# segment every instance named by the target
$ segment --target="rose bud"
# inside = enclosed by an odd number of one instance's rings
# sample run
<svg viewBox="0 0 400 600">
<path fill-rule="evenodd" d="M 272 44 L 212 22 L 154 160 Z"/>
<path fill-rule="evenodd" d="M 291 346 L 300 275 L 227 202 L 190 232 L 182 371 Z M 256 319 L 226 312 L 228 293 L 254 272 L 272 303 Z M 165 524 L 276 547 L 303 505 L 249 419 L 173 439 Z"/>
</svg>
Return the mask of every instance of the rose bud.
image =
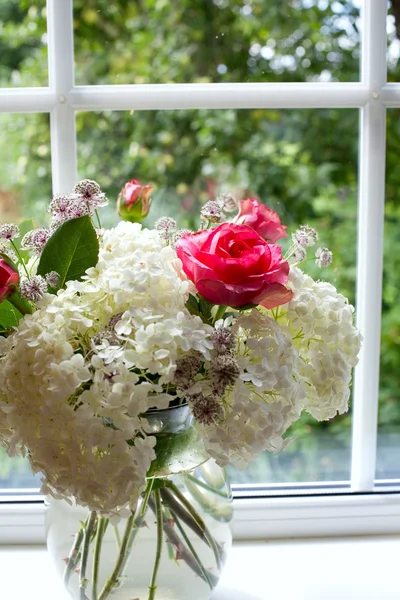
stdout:
<svg viewBox="0 0 400 600">
<path fill-rule="evenodd" d="M 0 302 L 10 296 L 13 292 L 19 281 L 19 274 L 13 266 L 7 261 L 3 258 L 0 258 Z"/>
<path fill-rule="evenodd" d="M 117 208 L 119 216 L 124 220 L 134 222 L 141 222 L 148 214 L 150 209 L 151 201 L 150 195 L 153 188 L 151 185 L 146 185 L 142 186 L 137 180 L 131 180 L 125 184 L 118 196 L 117 203 Z"/>
<path fill-rule="evenodd" d="M 281 224 L 279 216 L 273 210 L 254 199 L 250 198 L 239 201 L 239 212 L 231 221 L 232 223 L 249 225 L 263 238 L 268 241 L 273 243 L 282 238 L 288 236 L 285 231 L 286 227 Z"/>
</svg>

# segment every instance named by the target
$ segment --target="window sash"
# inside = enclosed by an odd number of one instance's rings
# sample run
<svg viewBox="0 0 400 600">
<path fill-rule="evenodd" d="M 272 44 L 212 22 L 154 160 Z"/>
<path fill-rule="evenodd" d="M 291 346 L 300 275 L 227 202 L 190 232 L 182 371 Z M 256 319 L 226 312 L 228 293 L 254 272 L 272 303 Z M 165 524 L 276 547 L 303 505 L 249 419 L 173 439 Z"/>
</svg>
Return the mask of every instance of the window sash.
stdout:
<svg viewBox="0 0 400 600">
<path fill-rule="evenodd" d="M 53 190 L 58 193 L 68 192 L 77 181 L 77 149 L 75 115 L 76 111 L 111 110 L 162 110 L 211 108 L 215 109 L 288 108 L 360 108 L 357 295 L 357 324 L 364 337 L 359 364 L 355 370 L 354 391 L 351 490 L 355 492 L 369 492 L 374 490 L 377 436 L 380 330 L 381 313 L 385 177 L 386 111 L 388 107 L 400 107 L 400 83 L 387 83 L 386 50 L 387 39 L 386 30 L 387 0 L 365 0 L 361 10 L 362 46 L 360 83 L 240 83 L 218 84 L 170 84 L 74 86 L 73 0 L 47 0 L 47 19 L 49 86 L 33 88 L 9 88 L 0 90 L 0 112 L 13 113 L 24 112 L 50 113 L 50 123 Z"/>
</svg>

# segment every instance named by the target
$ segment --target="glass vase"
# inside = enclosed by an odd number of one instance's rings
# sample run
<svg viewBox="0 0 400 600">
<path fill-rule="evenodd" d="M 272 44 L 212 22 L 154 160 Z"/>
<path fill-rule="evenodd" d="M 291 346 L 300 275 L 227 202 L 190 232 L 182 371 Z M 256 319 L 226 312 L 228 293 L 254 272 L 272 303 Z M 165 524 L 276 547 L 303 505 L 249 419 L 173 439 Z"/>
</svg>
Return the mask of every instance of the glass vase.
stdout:
<svg viewBox="0 0 400 600">
<path fill-rule="evenodd" d="M 148 473 L 146 493 L 142 495 L 135 513 L 114 525 L 106 518 L 78 506 L 71 506 L 62 500 L 47 499 L 46 519 L 47 545 L 61 577 L 72 598 L 79 600 L 198 600 L 208 600 L 219 580 L 231 543 L 230 523 L 232 516 L 232 496 L 225 472 L 205 453 L 199 433 L 194 425 L 189 407 L 185 405 L 166 409 L 146 412 L 147 433 L 157 437 L 156 456 Z"/>
</svg>

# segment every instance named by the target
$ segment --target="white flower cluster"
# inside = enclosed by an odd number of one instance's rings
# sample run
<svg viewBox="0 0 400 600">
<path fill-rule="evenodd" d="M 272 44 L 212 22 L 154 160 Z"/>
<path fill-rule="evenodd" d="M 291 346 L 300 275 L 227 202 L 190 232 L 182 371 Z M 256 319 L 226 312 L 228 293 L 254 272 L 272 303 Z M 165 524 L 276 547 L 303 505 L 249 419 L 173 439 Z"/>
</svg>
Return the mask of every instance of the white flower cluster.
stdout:
<svg viewBox="0 0 400 600">
<path fill-rule="evenodd" d="M 348 407 L 352 369 L 357 363 L 361 342 L 361 335 L 353 324 L 354 307 L 349 305 L 346 298 L 327 282 L 317 282 L 297 268 L 291 267 L 289 278 L 289 284 L 295 295 L 288 305 L 286 323 L 290 328 L 294 343 L 299 352 L 300 358 L 298 372 L 305 379 L 307 392 L 304 401 L 304 408 L 315 418 L 319 420 L 329 419 L 346 411 Z"/>
<path fill-rule="evenodd" d="M 9 454 L 28 453 L 33 471 L 43 473 L 43 492 L 67 499 L 73 496 L 81 504 L 108 514 L 129 504 L 132 508 L 145 485 L 145 476 L 153 459 L 155 438 L 144 434 L 142 413 L 151 407 L 166 408 L 172 398 L 164 389 L 173 380 L 177 358 L 185 352 L 197 351 L 206 359 L 210 358 L 212 328 L 204 324 L 199 317 L 190 315 L 185 306 L 188 294 L 188 283 L 177 276 L 176 254 L 160 238 L 157 231 L 142 230 L 139 224 L 121 222 L 116 228 L 105 232 L 102 239 L 98 265 L 88 271 L 82 282 L 71 281 L 56 296 L 44 295 L 37 311 L 21 320 L 17 330 L 7 338 L 1 338 L 0 355 L 0 439 L 8 448 Z"/>
<path fill-rule="evenodd" d="M 318 420 L 326 420 L 346 411 L 348 407 L 352 369 L 357 363 L 362 337 L 353 324 L 354 309 L 340 293 L 329 283 L 315 281 L 299 269 L 291 267 L 289 285 L 294 291 L 293 299 L 276 313 L 277 321 L 270 317 L 267 312 L 254 308 L 250 314 L 239 317 L 233 328 L 237 333 L 237 346 L 233 352 L 240 369 L 239 379 L 223 397 L 224 418 L 202 427 L 207 450 L 222 467 L 233 461 L 239 467 L 244 467 L 262 451 L 279 451 L 290 442 L 282 437 L 290 425 L 297 420 L 304 409 Z"/>
<path fill-rule="evenodd" d="M 237 347 L 235 353 L 240 370 L 240 375 L 236 383 L 224 398 L 225 415 L 223 420 L 204 428 L 205 442 L 209 454 L 214 457 L 222 467 L 233 461 L 240 468 L 244 467 L 261 452 L 266 450 L 276 452 L 282 449 L 286 443 L 282 436 L 290 425 L 299 418 L 304 391 L 296 376 L 298 353 L 294 347 L 287 331 L 271 318 L 254 308 L 251 313 L 238 318 L 233 329 L 237 332 Z"/>
</svg>

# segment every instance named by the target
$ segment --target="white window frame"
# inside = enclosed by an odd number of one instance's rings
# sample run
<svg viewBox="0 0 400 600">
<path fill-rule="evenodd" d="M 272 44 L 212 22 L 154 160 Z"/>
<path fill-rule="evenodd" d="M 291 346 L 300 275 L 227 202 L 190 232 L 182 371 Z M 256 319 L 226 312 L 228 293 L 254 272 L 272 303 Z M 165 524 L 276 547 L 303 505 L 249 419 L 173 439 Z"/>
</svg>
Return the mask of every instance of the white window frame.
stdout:
<svg viewBox="0 0 400 600">
<path fill-rule="evenodd" d="M 400 83 L 387 83 L 387 36 L 386 32 L 387 0 L 364 0 L 361 11 L 362 41 L 360 83 L 282 83 L 170 84 L 75 86 L 74 79 L 73 0 L 47 0 L 47 19 L 49 87 L 0 89 L 0 113 L 50 113 L 53 191 L 59 193 L 68 192 L 77 180 L 77 152 L 75 111 L 129 110 L 224 109 L 262 109 L 360 108 L 357 295 L 357 324 L 364 338 L 360 361 L 355 373 L 354 394 L 351 483 L 325 485 L 328 494 L 309 496 L 325 486 L 320 484 L 308 484 L 302 493 L 286 485 L 286 496 L 273 497 L 274 489 L 263 490 L 264 497 L 257 497 L 256 486 L 250 486 L 250 498 L 241 498 L 240 487 L 236 487 L 234 534 L 237 539 L 315 535 L 352 535 L 366 533 L 400 533 L 400 494 L 395 484 L 390 489 L 390 482 L 375 484 L 379 375 L 385 181 L 386 127 L 386 111 L 388 107 L 400 107 Z M 44 542 L 43 502 L 22 503 L 8 494 L 0 507 L 0 543 Z"/>
</svg>

